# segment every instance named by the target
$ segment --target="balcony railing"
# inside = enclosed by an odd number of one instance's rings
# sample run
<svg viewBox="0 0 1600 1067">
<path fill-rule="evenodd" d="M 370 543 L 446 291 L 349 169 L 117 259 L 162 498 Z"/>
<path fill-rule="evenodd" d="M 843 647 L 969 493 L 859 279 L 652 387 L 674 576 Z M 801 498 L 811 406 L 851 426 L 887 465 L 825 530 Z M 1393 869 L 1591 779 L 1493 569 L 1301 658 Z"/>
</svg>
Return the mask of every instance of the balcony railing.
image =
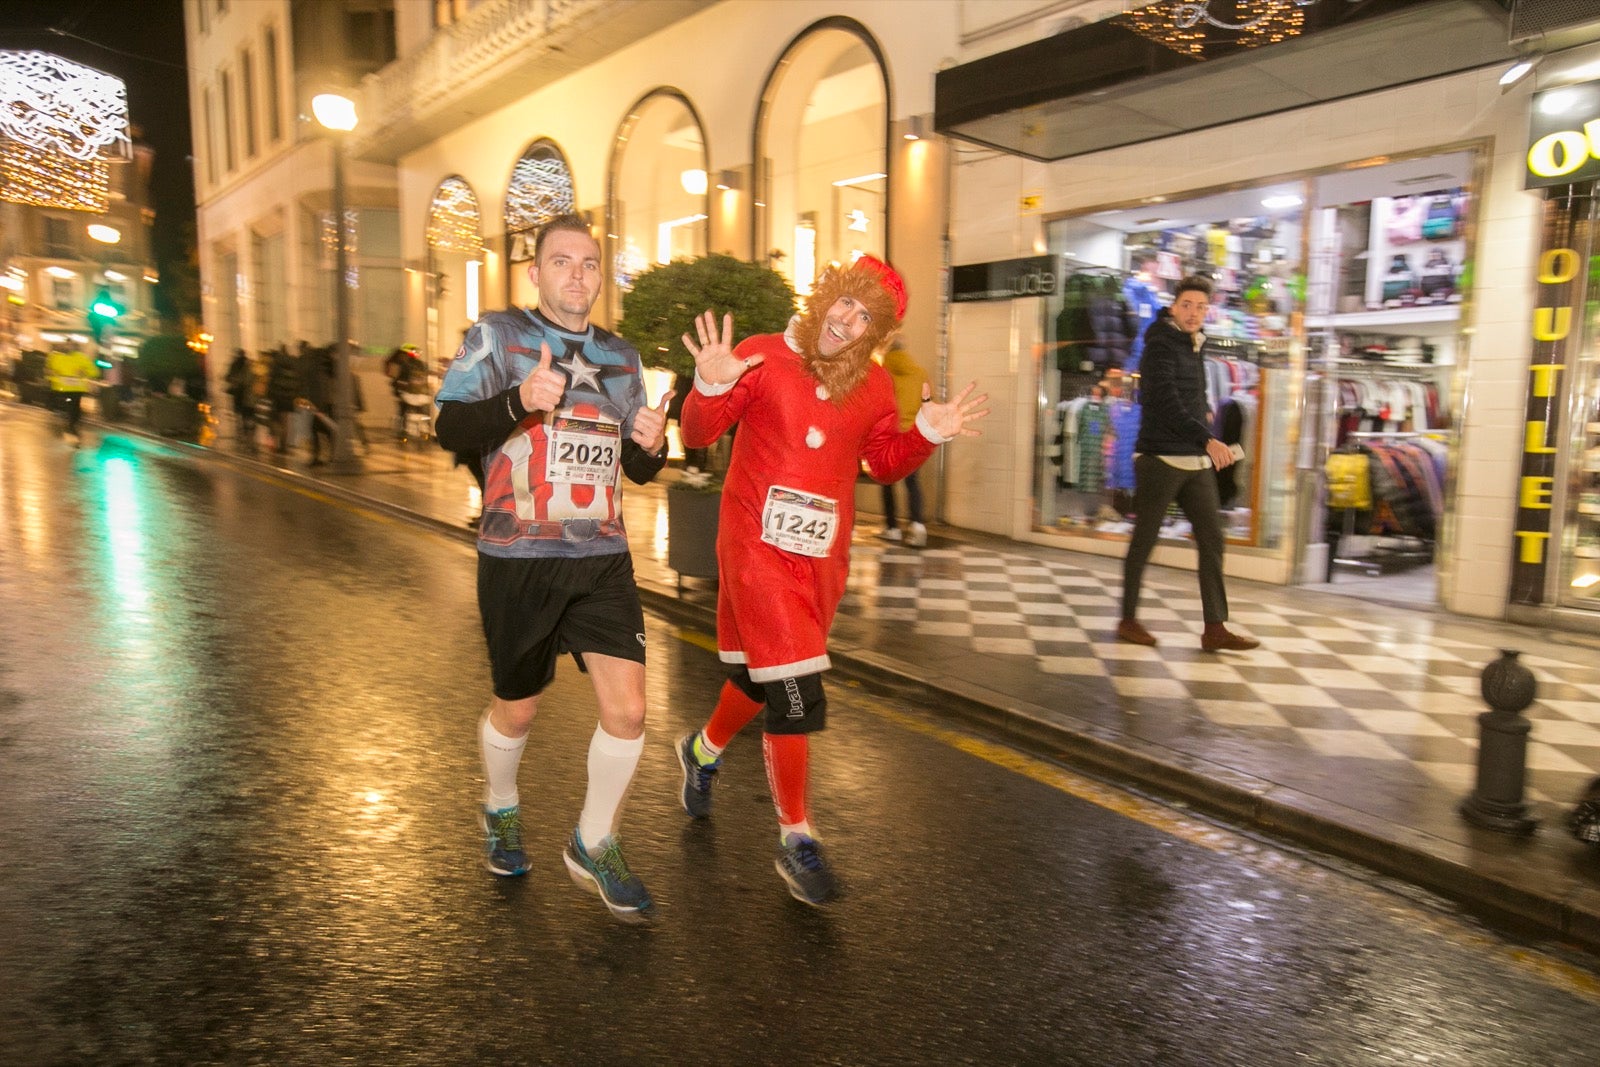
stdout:
<svg viewBox="0 0 1600 1067">
<path fill-rule="evenodd" d="M 360 158 L 392 160 L 487 108 L 501 106 L 696 11 L 715 0 L 490 0 L 471 9 L 460 21 L 436 31 L 425 45 L 364 80 L 360 121 L 351 148 Z"/>
</svg>

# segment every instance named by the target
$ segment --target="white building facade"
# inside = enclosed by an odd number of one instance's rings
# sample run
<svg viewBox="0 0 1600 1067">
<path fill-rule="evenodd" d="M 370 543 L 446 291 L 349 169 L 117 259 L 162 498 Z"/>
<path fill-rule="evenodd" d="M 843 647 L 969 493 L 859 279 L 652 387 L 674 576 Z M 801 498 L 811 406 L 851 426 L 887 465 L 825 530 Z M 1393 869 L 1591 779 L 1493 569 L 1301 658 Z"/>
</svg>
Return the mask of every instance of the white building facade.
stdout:
<svg viewBox="0 0 1600 1067">
<path fill-rule="evenodd" d="M 1416 602 L 1494 619 L 1517 613 L 1561 625 L 1600 619 L 1600 489 L 1582 480 L 1600 439 L 1585 439 L 1584 399 L 1596 390 L 1594 301 L 1542 241 L 1551 226 L 1589 209 L 1527 185 L 1529 125 L 1537 93 L 1600 77 L 1586 73 L 1594 38 L 1564 25 L 1516 36 L 1526 10 L 1484 0 L 1255 5 L 1271 17 L 1245 29 L 1185 24 L 1179 16 L 1211 6 L 1109 0 L 394 0 L 394 55 L 354 93 L 362 120 L 347 142 L 359 211 L 392 211 L 393 244 L 358 235 L 355 256 L 369 270 L 390 271 L 358 318 L 357 340 L 417 343 L 436 366 L 482 310 L 530 301 L 530 235 L 545 218 L 575 210 L 589 219 L 610 266 L 598 321 L 614 323 L 628 280 L 655 262 L 718 251 L 770 264 L 803 293 L 817 268 L 861 251 L 892 259 L 908 279 L 910 347 L 947 386 L 974 380 L 996 400 L 982 436 L 939 452 L 933 480 L 940 517 L 961 527 L 1103 555 L 1121 555 L 1137 328 L 1191 269 L 1217 278 L 1222 299 L 1208 331 L 1216 346 L 1218 432 L 1238 434 L 1251 460 L 1229 493 L 1231 575 L 1295 585 L 1370 574 L 1424 576 Z M 295 131 L 286 88 L 276 135 L 264 125 L 260 93 L 241 98 L 246 53 L 258 82 L 268 52 L 282 84 L 295 82 L 303 4 L 190 0 L 207 324 L 251 348 L 312 332 L 326 303 L 317 210 L 326 210 L 328 146 Z M 1551 329 L 1534 330 L 1549 286 L 1574 284 L 1569 372 L 1546 389 Z M 1370 498 L 1331 493 L 1329 455 L 1360 455 Z M 206 118 L 255 101 L 256 155 Z M 1545 58 L 1529 78 L 1503 87 L 1499 77 L 1520 53 Z M 1157 560 L 1193 566 L 1178 526 Z M 281 259 L 284 282 L 270 311 L 263 290 Z M 1531 401 L 1563 406 L 1559 430 Z M 1535 543 L 1548 545 L 1535 575 L 1525 561 Z"/>
<path fill-rule="evenodd" d="M 335 140 L 310 117 L 314 93 L 342 89 L 395 56 L 392 2 L 324 3 L 292 0 L 185 0 L 203 322 L 211 338 L 210 373 L 220 376 L 235 348 L 258 352 L 304 340 L 319 346 L 334 340 L 332 188 Z M 351 329 L 357 352 L 385 352 L 404 340 L 396 312 L 403 290 L 395 168 L 351 159 L 345 164 L 348 189 L 343 234 L 350 257 L 353 294 Z"/>
</svg>

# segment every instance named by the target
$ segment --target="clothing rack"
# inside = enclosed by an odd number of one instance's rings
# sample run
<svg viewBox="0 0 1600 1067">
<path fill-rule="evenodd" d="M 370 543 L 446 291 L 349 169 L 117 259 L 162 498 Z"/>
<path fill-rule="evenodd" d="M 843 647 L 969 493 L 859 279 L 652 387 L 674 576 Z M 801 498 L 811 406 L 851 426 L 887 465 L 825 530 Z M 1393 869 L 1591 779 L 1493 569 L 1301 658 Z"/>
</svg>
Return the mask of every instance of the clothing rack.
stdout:
<svg viewBox="0 0 1600 1067">
<path fill-rule="evenodd" d="M 1356 509 L 1344 507 L 1341 528 L 1332 533 L 1328 580 L 1332 580 L 1334 567 L 1343 567 L 1361 570 L 1370 577 L 1381 575 L 1386 569 L 1409 567 L 1433 562 L 1434 552 L 1432 543 L 1420 537 L 1394 534 L 1372 535 L 1374 543 L 1368 553 L 1361 555 L 1340 554 L 1341 545 L 1348 546 L 1355 535 Z M 1356 440 L 1395 441 L 1426 439 L 1440 440 L 1444 435 L 1439 431 L 1353 431 L 1347 435 L 1347 444 L 1338 451 L 1358 451 L 1353 444 Z"/>
<path fill-rule="evenodd" d="M 1452 365 L 1446 364 L 1396 363 L 1388 362 L 1338 359 L 1330 362 L 1332 366 L 1325 368 L 1327 373 L 1338 378 L 1377 377 L 1430 379 L 1440 372 L 1452 369 Z"/>
<path fill-rule="evenodd" d="M 1445 431 L 1439 430 L 1427 431 L 1353 431 L 1346 435 L 1349 438 L 1397 440 L 1423 438 L 1442 439 L 1445 435 Z"/>
</svg>

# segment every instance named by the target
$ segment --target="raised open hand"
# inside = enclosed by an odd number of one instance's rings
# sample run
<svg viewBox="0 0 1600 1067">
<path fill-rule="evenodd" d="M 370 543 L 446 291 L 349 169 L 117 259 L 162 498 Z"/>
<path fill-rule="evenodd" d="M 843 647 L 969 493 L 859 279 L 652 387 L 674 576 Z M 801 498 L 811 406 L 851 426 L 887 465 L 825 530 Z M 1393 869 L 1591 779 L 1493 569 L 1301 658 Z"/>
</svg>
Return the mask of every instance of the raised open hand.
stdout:
<svg viewBox="0 0 1600 1067">
<path fill-rule="evenodd" d="M 559 372 L 551 369 L 552 355 L 547 342 L 541 341 L 539 364 L 520 385 L 520 398 L 525 409 L 530 412 L 536 411 L 551 412 L 558 406 L 566 388 L 566 378 Z"/>
<path fill-rule="evenodd" d="M 649 454 L 656 455 L 661 451 L 666 439 L 667 412 L 671 401 L 675 395 L 675 390 L 668 389 L 655 407 L 647 406 L 641 409 L 635 414 L 634 428 L 630 436 L 633 441 Z"/>
<path fill-rule="evenodd" d="M 742 359 L 733 354 L 732 314 L 724 315 L 722 331 L 719 337 L 715 314 L 708 309 L 694 320 L 699 340 L 699 345 L 686 333 L 682 338 L 684 345 L 695 358 L 697 374 L 706 382 L 716 385 L 730 384 L 738 379 L 745 371 L 763 362 L 764 356 L 757 355 Z"/>
<path fill-rule="evenodd" d="M 954 399 L 945 403 L 933 403 L 931 385 L 923 384 L 921 414 L 926 418 L 935 431 L 948 440 L 960 436 L 979 436 L 982 432 L 968 425 L 990 414 L 988 409 L 975 410 L 988 401 L 987 393 L 968 399 L 976 387 L 976 381 L 969 383 Z"/>
</svg>

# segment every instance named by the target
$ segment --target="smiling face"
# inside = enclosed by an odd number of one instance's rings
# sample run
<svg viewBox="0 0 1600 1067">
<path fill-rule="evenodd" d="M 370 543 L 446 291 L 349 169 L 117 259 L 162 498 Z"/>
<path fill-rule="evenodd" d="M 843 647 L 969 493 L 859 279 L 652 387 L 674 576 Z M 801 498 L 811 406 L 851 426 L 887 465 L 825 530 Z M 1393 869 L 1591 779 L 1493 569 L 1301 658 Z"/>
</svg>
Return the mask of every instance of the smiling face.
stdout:
<svg viewBox="0 0 1600 1067">
<path fill-rule="evenodd" d="M 860 338 L 872 324 L 872 314 L 860 303 L 851 296 L 840 296 L 830 307 L 824 316 L 822 327 L 817 343 L 818 350 L 823 357 L 830 357 Z"/>
<path fill-rule="evenodd" d="M 601 289 L 600 252 L 598 244 L 588 233 L 557 228 L 546 234 L 537 258 L 529 267 L 529 276 L 539 290 L 539 309 L 550 319 L 566 329 L 579 333 L 587 328 L 589 313 Z"/>
</svg>

